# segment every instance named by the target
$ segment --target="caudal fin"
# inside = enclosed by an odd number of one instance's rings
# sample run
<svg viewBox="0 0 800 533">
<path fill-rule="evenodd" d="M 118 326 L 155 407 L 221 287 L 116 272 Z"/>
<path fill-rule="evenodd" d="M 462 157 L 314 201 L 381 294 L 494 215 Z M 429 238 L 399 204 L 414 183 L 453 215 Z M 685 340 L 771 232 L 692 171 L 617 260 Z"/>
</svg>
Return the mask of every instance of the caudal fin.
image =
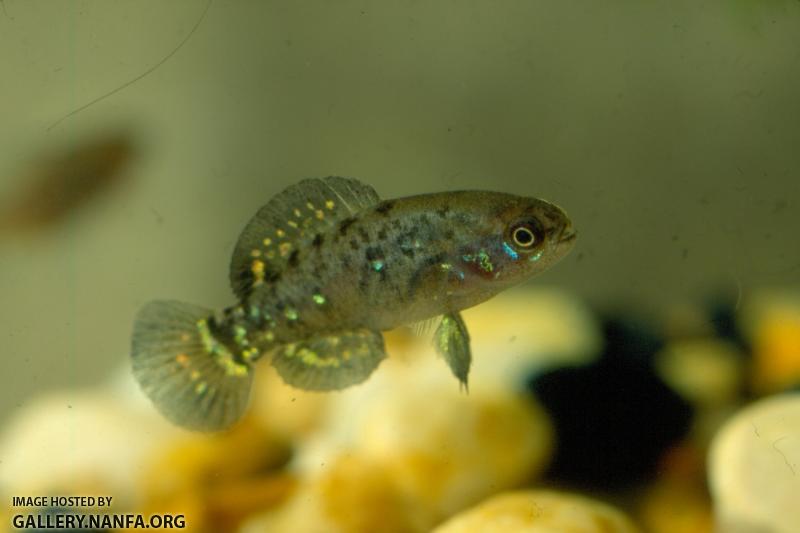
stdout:
<svg viewBox="0 0 800 533">
<path fill-rule="evenodd" d="M 218 431 L 230 426 L 240 418 L 247 407 L 252 378 L 252 366 L 236 360 L 227 347 L 217 341 L 210 331 L 207 320 L 213 314 L 209 309 L 174 301 L 154 301 L 145 305 L 139 312 L 135 321 L 132 342 L 133 374 L 146 394 L 163 415 L 177 425 L 200 431 Z"/>
</svg>

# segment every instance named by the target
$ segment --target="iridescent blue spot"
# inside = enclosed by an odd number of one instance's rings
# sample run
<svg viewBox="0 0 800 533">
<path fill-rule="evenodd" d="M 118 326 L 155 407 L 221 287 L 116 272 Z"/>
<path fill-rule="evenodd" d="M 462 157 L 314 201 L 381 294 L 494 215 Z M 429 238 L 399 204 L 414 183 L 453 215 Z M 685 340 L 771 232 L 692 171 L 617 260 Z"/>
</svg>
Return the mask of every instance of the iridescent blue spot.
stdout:
<svg viewBox="0 0 800 533">
<path fill-rule="evenodd" d="M 373 269 L 377 272 L 380 272 L 384 267 L 385 266 L 383 261 L 381 260 L 373 260 L 371 264 Z"/>
<path fill-rule="evenodd" d="M 507 243 L 503 241 L 503 247 L 506 254 L 510 257 L 515 260 L 517 260 L 519 256 L 517 252 Z"/>
</svg>

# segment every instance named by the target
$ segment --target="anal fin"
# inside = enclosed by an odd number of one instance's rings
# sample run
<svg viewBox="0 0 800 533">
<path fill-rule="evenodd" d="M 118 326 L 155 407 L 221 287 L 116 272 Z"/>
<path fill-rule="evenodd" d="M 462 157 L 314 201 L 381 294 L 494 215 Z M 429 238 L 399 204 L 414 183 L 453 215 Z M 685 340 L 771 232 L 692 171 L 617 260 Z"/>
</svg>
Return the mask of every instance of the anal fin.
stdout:
<svg viewBox="0 0 800 533">
<path fill-rule="evenodd" d="M 319 391 L 339 390 L 362 382 L 368 378 L 385 357 L 383 338 L 380 332 L 363 329 L 337 332 L 316 336 L 305 340 L 284 345 L 273 354 L 272 363 L 285 383 L 301 389 Z"/>
<path fill-rule="evenodd" d="M 434 344 L 437 351 L 445 360 L 453 373 L 465 390 L 468 390 L 468 376 L 471 363 L 471 356 L 469 335 L 460 313 L 451 313 L 443 316 L 441 321 L 434 335 Z"/>
</svg>

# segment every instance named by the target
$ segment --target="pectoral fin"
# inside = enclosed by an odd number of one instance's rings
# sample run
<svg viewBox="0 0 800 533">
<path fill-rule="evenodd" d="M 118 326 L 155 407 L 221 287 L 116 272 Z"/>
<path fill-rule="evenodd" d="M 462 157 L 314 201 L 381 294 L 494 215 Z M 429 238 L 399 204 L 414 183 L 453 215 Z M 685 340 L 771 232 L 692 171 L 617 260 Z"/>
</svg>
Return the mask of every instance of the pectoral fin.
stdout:
<svg viewBox="0 0 800 533">
<path fill-rule="evenodd" d="M 471 361 L 471 356 L 468 332 L 460 313 L 452 313 L 443 316 L 441 322 L 434 335 L 435 348 L 444 358 L 452 372 L 466 390 L 468 386 L 467 382 Z"/>
<path fill-rule="evenodd" d="M 289 385 L 306 390 L 325 391 L 342 389 L 362 382 L 367 379 L 385 357 L 383 338 L 380 332 L 363 329 L 317 336 L 297 342 L 285 345 L 275 352 L 272 363 L 283 380 Z"/>
<path fill-rule="evenodd" d="M 437 315 L 437 316 L 427 319 L 409 324 L 408 326 L 415 335 L 422 336 L 430 334 L 431 331 L 435 331 L 438 327 L 443 317 L 442 315 Z"/>
</svg>

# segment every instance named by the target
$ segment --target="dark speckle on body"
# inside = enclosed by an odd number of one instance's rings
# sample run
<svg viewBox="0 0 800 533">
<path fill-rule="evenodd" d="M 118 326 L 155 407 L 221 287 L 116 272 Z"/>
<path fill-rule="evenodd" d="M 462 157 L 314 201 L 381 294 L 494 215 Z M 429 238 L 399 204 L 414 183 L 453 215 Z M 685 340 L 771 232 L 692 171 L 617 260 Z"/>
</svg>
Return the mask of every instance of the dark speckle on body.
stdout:
<svg viewBox="0 0 800 533">
<path fill-rule="evenodd" d="M 436 253 L 438 254 L 428 256 L 421 260 L 419 265 L 415 270 L 410 279 L 409 286 L 409 295 L 414 297 L 426 273 L 430 272 L 430 267 L 445 260 L 447 254 L 441 253 Z"/>
<path fill-rule="evenodd" d="M 339 225 L 339 234 L 343 236 L 347 233 L 348 229 L 356 222 L 356 217 L 349 217 L 342 220 Z"/>
<path fill-rule="evenodd" d="M 371 261 L 381 259 L 384 257 L 384 253 L 381 247 L 368 247 L 365 251 L 365 256 L 368 261 Z"/>
<path fill-rule="evenodd" d="M 375 211 L 383 215 L 388 215 L 390 211 L 394 208 L 395 202 L 393 201 L 384 201 L 375 208 Z"/>
<path fill-rule="evenodd" d="M 428 257 L 423 260 L 422 263 L 425 266 L 431 266 L 441 262 L 446 259 L 446 254 L 442 253 L 439 253 Z"/>
</svg>

